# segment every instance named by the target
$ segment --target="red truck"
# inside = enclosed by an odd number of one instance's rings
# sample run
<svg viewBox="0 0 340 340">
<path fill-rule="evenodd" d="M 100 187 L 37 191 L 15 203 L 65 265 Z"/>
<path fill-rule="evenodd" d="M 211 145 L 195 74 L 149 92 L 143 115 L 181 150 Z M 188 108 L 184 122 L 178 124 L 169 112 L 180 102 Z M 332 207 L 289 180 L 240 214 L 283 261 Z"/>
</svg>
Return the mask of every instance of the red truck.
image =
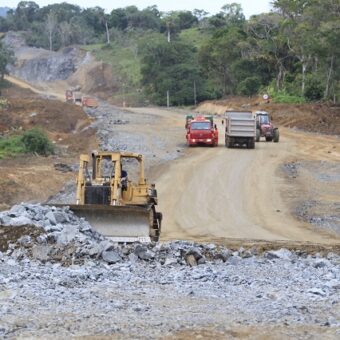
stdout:
<svg viewBox="0 0 340 340">
<path fill-rule="evenodd" d="M 187 131 L 186 136 L 188 146 L 203 145 L 218 146 L 218 131 L 217 126 L 213 122 L 212 115 L 211 117 L 199 116 L 197 116 L 188 121 L 187 122 L 186 127 Z"/>
</svg>

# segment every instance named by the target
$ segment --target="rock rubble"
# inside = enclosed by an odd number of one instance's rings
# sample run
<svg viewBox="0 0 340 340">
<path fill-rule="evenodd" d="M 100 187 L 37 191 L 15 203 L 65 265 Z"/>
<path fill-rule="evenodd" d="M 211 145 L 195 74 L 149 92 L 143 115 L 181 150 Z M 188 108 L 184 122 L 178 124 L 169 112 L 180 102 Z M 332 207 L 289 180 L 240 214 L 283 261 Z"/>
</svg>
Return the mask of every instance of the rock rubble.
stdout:
<svg viewBox="0 0 340 340">
<path fill-rule="evenodd" d="M 164 338 L 186 329 L 217 328 L 222 334 L 235 326 L 276 328 L 284 326 L 294 335 L 300 334 L 298 330 L 305 329 L 310 333 L 315 328 L 315 337 L 336 338 L 339 327 L 340 256 L 334 253 L 310 255 L 302 251 L 283 249 L 264 251 L 255 248 L 231 250 L 219 245 L 179 241 L 145 244 L 116 244 L 94 231 L 86 221 L 77 217 L 67 208 L 22 203 L 0 214 L 0 230 L 5 237 L 0 238 L 0 337 L 7 339 L 21 337 L 53 337 L 64 338 L 87 335 L 142 339 L 147 338 Z"/>
</svg>

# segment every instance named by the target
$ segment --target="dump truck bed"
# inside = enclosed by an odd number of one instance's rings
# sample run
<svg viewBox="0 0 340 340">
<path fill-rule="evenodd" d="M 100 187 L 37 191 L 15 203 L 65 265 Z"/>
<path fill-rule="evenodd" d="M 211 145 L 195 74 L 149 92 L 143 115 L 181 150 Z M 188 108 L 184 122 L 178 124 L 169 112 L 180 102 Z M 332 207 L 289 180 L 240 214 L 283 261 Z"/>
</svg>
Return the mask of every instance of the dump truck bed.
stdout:
<svg viewBox="0 0 340 340">
<path fill-rule="evenodd" d="M 254 137 L 256 134 L 256 121 L 252 112 L 248 111 L 227 111 L 226 114 L 226 135 L 233 137 Z"/>
</svg>

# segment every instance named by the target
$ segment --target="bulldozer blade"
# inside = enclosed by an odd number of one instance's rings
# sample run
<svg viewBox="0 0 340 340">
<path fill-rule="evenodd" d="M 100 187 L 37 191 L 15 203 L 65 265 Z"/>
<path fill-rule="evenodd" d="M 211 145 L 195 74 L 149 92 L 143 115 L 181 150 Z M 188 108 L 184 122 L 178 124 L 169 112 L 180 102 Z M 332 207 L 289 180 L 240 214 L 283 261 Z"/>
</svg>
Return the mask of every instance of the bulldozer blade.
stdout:
<svg viewBox="0 0 340 340">
<path fill-rule="evenodd" d="M 111 206 L 86 204 L 88 205 L 69 205 L 70 209 L 79 217 L 82 217 L 86 219 L 96 231 L 117 242 L 133 242 L 137 241 L 146 242 L 150 242 L 150 233 L 153 217 L 153 213 L 150 206 Z"/>
</svg>

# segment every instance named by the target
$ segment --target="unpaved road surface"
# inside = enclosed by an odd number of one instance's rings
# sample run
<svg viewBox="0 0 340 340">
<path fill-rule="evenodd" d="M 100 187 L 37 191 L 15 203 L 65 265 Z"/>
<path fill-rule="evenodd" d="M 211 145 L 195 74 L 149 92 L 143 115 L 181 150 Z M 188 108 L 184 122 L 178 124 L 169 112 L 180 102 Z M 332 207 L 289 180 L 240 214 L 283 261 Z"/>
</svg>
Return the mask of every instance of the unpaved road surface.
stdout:
<svg viewBox="0 0 340 340">
<path fill-rule="evenodd" d="M 336 236 L 325 231 L 317 230 L 302 220 L 298 220 L 292 213 L 293 208 L 290 199 L 297 192 L 280 171 L 281 167 L 292 159 L 303 159 L 333 162 L 337 162 L 339 158 L 339 139 L 335 137 L 318 136 L 281 128 L 281 141 L 277 143 L 258 142 L 255 150 L 241 149 L 227 149 L 224 145 L 224 135 L 221 121 L 219 121 L 220 140 L 217 148 L 200 147 L 186 148 L 183 156 L 161 168 L 159 176 L 156 181 L 160 200 L 159 209 L 164 214 L 162 240 L 186 239 L 205 242 L 222 242 L 229 238 L 264 240 L 283 240 L 319 243 L 335 243 L 339 242 Z M 184 118 L 183 114 L 153 109 L 152 113 L 163 117 L 162 125 L 159 129 L 169 137 L 180 138 L 185 142 Z M 298 188 L 303 196 L 307 192 L 300 187 L 304 185 L 313 185 L 316 181 L 307 183 L 301 182 Z M 150 109 L 130 109 L 136 112 L 150 112 Z M 332 187 L 340 191 L 340 184 L 338 180 Z M 340 200 L 335 195 L 333 201 Z"/>
</svg>

